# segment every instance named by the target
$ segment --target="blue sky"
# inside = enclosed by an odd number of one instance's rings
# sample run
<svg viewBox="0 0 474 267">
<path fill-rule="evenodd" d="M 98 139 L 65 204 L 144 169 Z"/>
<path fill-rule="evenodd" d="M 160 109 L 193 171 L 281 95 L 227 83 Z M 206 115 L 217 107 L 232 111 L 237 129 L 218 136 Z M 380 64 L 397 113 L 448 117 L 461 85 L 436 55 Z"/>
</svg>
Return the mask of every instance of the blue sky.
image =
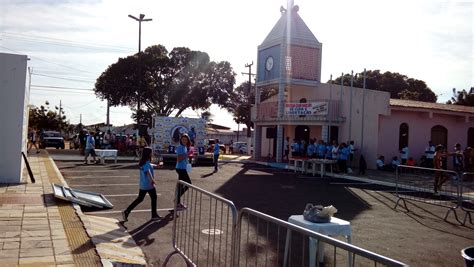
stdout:
<svg viewBox="0 0 474 267">
<path fill-rule="evenodd" d="M 240 73 L 247 71 L 245 64 L 256 60 L 257 48 L 280 17 L 279 7 L 287 1 L 267 0 L 252 1 L 210 0 L 195 1 L 189 0 L 164 1 L 158 0 L 114 1 L 110 0 L 100 1 L 33 0 L 27 1 L 0 0 L 0 52 L 26 54 L 31 58 L 29 65 L 33 68 L 32 84 L 38 86 L 51 86 L 84 89 L 91 89 L 100 73 L 119 58 L 135 53 L 138 48 L 138 23 L 127 17 L 128 13 L 137 16 L 141 13 L 154 20 L 142 24 L 142 49 L 155 44 L 164 44 L 170 51 L 173 47 L 182 46 L 207 52 L 214 61 L 229 61 L 237 74 L 238 84 L 248 78 Z M 382 1 L 368 0 L 352 1 L 340 0 L 330 1 L 296 0 L 295 4 L 300 6 L 300 15 L 323 46 L 322 80 L 327 81 L 331 73 L 335 76 L 352 71 L 361 72 L 363 68 L 397 72 L 425 81 L 438 96 L 439 102 L 444 102 L 450 98 L 452 88 L 467 89 L 474 85 L 473 56 L 473 45 L 474 5 L 472 1 L 434 1 L 422 0 Z M 47 100 L 53 105 L 59 105 L 60 100 L 71 123 L 78 123 L 81 116 L 84 124 L 105 122 L 105 103 L 100 101 L 89 91 L 35 87 L 31 92 L 30 103 L 38 105 Z M 116 125 L 133 122 L 127 107 L 111 108 L 111 122 Z M 213 106 L 214 122 L 236 128 L 231 116 Z M 197 112 L 187 111 L 187 116 L 197 116 Z"/>
</svg>

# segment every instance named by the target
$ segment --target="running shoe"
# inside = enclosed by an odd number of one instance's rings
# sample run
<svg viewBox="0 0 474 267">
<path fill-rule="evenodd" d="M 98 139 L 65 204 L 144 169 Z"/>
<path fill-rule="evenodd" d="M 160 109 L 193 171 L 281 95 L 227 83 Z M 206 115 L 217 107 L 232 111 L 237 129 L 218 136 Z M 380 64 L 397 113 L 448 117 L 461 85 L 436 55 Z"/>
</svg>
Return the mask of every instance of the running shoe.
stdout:
<svg viewBox="0 0 474 267">
<path fill-rule="evenodd" d="M 128 221 L 128 217 L 130 212 L 125 210 L 123 211 L 122 212 L 122 216 L 123 222 L 127 222 Z"/>
</svg>

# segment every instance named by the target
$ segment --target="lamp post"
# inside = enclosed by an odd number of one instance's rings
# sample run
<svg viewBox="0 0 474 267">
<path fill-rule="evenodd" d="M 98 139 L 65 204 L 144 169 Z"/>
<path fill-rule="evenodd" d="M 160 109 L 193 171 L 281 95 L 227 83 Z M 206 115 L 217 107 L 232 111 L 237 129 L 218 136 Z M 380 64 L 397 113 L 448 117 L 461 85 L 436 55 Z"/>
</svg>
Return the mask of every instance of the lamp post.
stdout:
<svg viewBox="0 0 474 267">
<path fill-rule="evenodd" d="M 132 15 L 129 15 L 127 16 L 139 22 L 139 26 L 138 47 L 138 52 L 140 55 L 141 49 L 141 22 L 153 21 L 151 20 L 153 19 L 149 18 L 145 19 L 145 14 L 140 14 L 138 18 Z M 137 125 L 140 121 L 139 115 L 140 109 L 140 98 L 141 84 L 141 80 L 139 77 L 139 83 L 137 101 Z M 141 73 L 141 63 L 140 65 L 140 75 Z"/>
</svg>

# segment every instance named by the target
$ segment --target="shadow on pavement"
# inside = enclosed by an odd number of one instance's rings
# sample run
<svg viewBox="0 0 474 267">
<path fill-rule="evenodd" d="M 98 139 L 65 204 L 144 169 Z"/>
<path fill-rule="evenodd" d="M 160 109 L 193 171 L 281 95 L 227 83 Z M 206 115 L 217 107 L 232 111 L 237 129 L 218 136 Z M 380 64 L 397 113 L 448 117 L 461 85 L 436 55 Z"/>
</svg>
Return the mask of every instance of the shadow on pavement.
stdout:
<svg viewBox="0 0 474 267">
<path fill-rule="evenodd" d="M 333 205 L 338 209 L 337 217 L 346 220 L 351 220 L 365 210 L 370 209 L 370 205 L 352 193 L 350 189 L 340 185 L 333 185 L 329 182 L 334 180 L 323 178 L 299 179 L 297 175 L 289 171 L 287 175 L 273 176 L 275 169 L 265 168 L 267 169 L 258 168 L 259 173 L 266 173 L 269 175 L 255 175 L 250 172 L 256 168 L 250 164 L 245 164 L 243 168 L 218 189 L 215 191 L 220 195 L 233 201 L 237 208 L 248 207 L 271 215 L 286 221 L 291 215 L 298 214 L 302 214 L 304 208 L 307 203 L 319 204 L 324 206 Z"/>
<path fill-rule="evenodd" d="M 152 244 L 155 240 L 154 238 L 150 238 L 150 236 L 161 228 L 164 227 L 173 220 L 173 214 L 169 213 L 159 221 L 148 221 L 143 224 L 140 226 L 130 231 L 129 232 L 129 233 L 133 238 L 137 244 L 137 245 L 142 246 L 148 246 Z"/>
</svg>

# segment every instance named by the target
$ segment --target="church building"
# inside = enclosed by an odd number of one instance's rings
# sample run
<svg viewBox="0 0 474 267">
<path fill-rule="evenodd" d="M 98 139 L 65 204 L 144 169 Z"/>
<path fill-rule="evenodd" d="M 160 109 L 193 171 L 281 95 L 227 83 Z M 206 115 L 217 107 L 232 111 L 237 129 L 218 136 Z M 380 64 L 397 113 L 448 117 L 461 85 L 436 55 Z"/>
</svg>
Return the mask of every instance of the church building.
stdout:
<svg viewBox="0 0 474 267">
<path fill-rule="evenodd" d="M 429 141 L 447 146 L 450 151 L 456 143 L 460 143 L 463 149 L 468 146 L 474 147 L 474 108 L 470 107 L 394 99 L 390 99 L 390 94 L 386 92 L 326 83 L 321 82 L 322 54 L 322 45 L 307 26 L 298 13 L 299 7 L 289 1 L 288 7 L 280 9 L 281 17 L 258 48 L 256 91 L 255 104 L 252 108 L 252 120 L 254 124 L 254 158 L 258 159 L 271 157 L 282 163 L 284 150 L 283 146 L 285 138 L 302 140 L 308 142 L 311 137 L 319 140 L 345 142 L 353 140 L 359 153 L 363 153 L 366 159 L 368 168 L 373 169 L 378 156 L 383 154 L 387 160 L 398 155 L 403 144 L 408 144 L 411 156 L 417 160 L 422 156 Z M 260 96 L 266 90 L 278 92 L 271 97 L 261 101 Z"/>
</svg>

